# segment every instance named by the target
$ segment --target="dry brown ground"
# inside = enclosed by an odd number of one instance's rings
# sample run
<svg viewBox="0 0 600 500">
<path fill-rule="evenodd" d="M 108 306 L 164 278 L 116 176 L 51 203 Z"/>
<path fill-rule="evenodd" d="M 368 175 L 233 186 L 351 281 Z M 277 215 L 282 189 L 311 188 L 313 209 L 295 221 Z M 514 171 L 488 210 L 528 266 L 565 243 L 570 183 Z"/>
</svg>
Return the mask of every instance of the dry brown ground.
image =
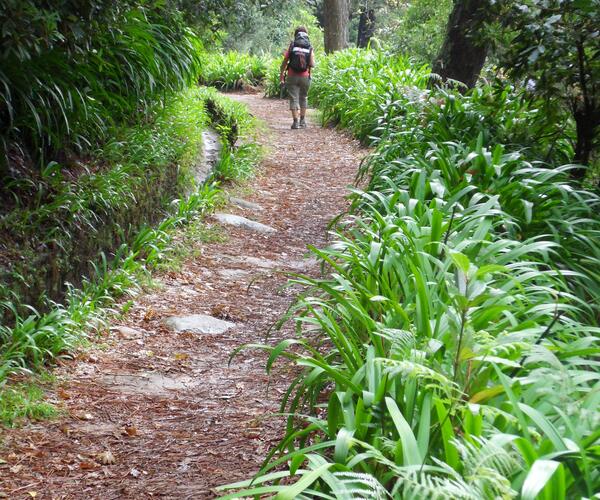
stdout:
<svg viewBox="0 0 600 500">
<path fill-rule="evenodd" d="M 291 131 L 286 103 L 248 94 L 232 96 L 248 105 L 253 113 L 268 125 L 260 140 L 269 148 L 259 176 L 249 183 L 252 194 L 246 198 L 265 207 L 263 212 L 248 212 L 231 206 L 224 209 L 276 227 L 276 234 L 262 235 L 241 229 L 226 229 L 229 237 L 226 243 L 202 244 L 200 255 L 188 260 L 180 271 L 157 276 L 161 288 L 137 297 L 128 317 L 122 324 L 138 332 L 112 333 L 103 340 L 104 348 L 96 347 L 57 368 L 60 384 L 49 396 L 65 408 L 64 418 L 1 432 L 0 497 L 59 499 L 173 498 L 214 498 L 211 487 L 248 478 L 256 471 L 269 448 L 281 438 L 282 418 L 272 416 L 290 379 L 289 368 L 282 367 L 270 378 L 265 374 L 263 353 L 244 350 L 228 367 L 229 353 L 240 344 L 262 341 L 268 329 L 289 306 L 296 291 L 282 287 L 288 278 L 277 270 L 316 273 L 315 264 L 304 260 L 307 244 L 325 245 L 328 221 L 346 207 L 346 188 L 352 181 L 363 153 L 354 141 L 334 130 L 320 128 L 313 122 L 307 130 Z M 221 335 L 175 334 L 160 324 L 166 316 L 198 313 L 210 314 L 236 322 L 236 327 Z M 271 341 L 290 333 L 290 327 L 275 334 Z M 221 271 L 234 270 L 227 279 Z M 102 466 L 101 461 L 111 461 L 116 463 Z"/>
</svg>

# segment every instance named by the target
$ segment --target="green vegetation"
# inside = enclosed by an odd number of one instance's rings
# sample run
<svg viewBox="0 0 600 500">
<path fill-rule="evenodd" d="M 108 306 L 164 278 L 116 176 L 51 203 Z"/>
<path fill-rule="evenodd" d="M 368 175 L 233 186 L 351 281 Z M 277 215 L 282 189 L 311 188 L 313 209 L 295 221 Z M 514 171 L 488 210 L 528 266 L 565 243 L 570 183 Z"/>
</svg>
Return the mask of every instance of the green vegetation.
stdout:
<svg viewBox="0 0 600 500">
<path fill-rule="evenodd" d="M 267 63 L 265 59 L 257 56 L 235 52 L 229 52 L 224 54 L 216 53 L 209 53 L 203 54 L 201 61 L 200 83 L 204 85 L 211 86 L 224 90 L 238 90 L 248 86 L 256 86 L 261 83 L 266 73 Z"/>
<path fill-rule="evenodd" d="M 380 1 L 376 14 L 376 39 L 383 41 L 396 53 L 408 55 L 417 64 L 430 63 L 437 54 L 442 43 L 447 19 L 452 5 L 452 0 L 417 0 L 409 2 Z"/>
<path fill-rule="evenodd" d="M 115 161 L 120 175 L 91 175 L 90 181 L 78 180 L 76 184 L 62 183 L 58 201 L 40 205 L 34 213 L 56 222 L 70 222 L 64 214 L 72 214 L 73 227 L 78 228 L 80 223 L 92 234 L 102 225 L 101 201 L 105 202 L 107 211 L 113 206 L 117 215 L 135 209 L 141 186 L 151 186 L 147 176 L 163 165 L 172 168 L 192 186 L 192 194 L 166 200 L 158 213 L 167 214 L 156 227 L 145 223 L 129 229 L 110 254 L 102 252 L 90 262 L 91 271 L 78 288 L 68 283 L 64 299 L 59 303 L 41 301 L 43 307 L 38 310 L 26 305 L 10 289 L 0 304 L 6 322 L 0 325 L 0 382 L 12 373 L 39 367 L 56 357 L 72 350 L 82 339 L 102 327 L 104 319 L 113 312 L 112 307 L 118 297 L 135 292 L 148 276 L 148 272 L 165 259 L 171 250 L 174 230 L 205 213 L 213 207 L 218 193 L 217 185 L 213 182 L 194 187 L 190 170 L 198 155 L 201 129 L 211 120 L 224 137 L 224 158 L 228 158 L 227 175 L 216 174 L 215 182 L 220 178 L 237 179 L 247 176 L 252 163 L 258 160 L 256 148 L 244 147 L 234 150 L 233 146 L 239 134 L 247 134 L 253 125 L 253 120 L 242 105 L 229 102 L 210 90 L 189 90 L 159 117 L 154 129 L 135 128 L 133 140 L 109 142 L 106 150 L 119 156 L 102 155 L 103 161 Z M 64 245 L 82 245 L 80 233 L 64 234 Z M 34 230 L 44 225 L 31 215 L 22 220 L 31 224 L 31 233 L 25 241 L 32 241 Z M 94 210 L 86 210 L 85 199 L 93 195 Z M 60 225 L 55 233 L 60 234 L 70 226 Z M 209 113 L 219 110 L 211 119 L 206 116 L 205 107 Z M 136 156 L 124 156 L 123 150 L 128 151 Z M 161 199 L 170 192 L 163 189 Z M 62 256 L 68 264 L 69 253 Z M 14 216 L 22 215 L 23 211 L 17 211 Z M 102 192 L 103 185 L 110 192 Z"/>
<path fill-rule="evenodd" d="M 124 124 L 135 117 L 150 115 L 158 102 L 168 95 L 186 87 L 197 75 L 199 41 L 185 26 L 178 11 L 164 7 L 155 9 L 123 0 L 116 2 L 99 1 L 94 5 L 67 5 L 40 7 L 34 1 L 2 3 L 2 18 L 11 20 L 2 31 L 2 69 L 0 73 L 0 97 L 2 104 L 2 124 L 0 131 L 0 174 L 19 177 L 19 169 L 41 167 L 58 156 L 83 152 L 100 145 L 112 135 L 112 126 Z"/>
<path fill-rule="evenodd" d="M 59 410 L 54 406 L 44 401 L 45 397 L 43 389 L 39 386 L 44 386 L 45 382 L 38 377 L 30 382 L 24 383 L 14 384 L 8 388 L 3 389 L 0 399 L 0 424 L 9 427 L 18 426 L 24 419 L 33 420 L 39 420 L 52 418 L 59 415 Z"/>
<path fill-rule="evenodd" d="M 111 252 L 130 239 L 145 221 L 157 221 L 173 199 L 182 195 L 190 186 L 193 166 L 201 149 L 201 132 L 208 124 L 203 94 L 197 91 L 186 91 L 163 110 L 159 110 L 153 123 L 137 125 L 119 130 L 104 146 L 95 151 L 77 178 L 73 180 L 69 169 L 55 162 L 49 164 L 34 184 L 31 180 L 15 181 L 5 188 L 14 196 L 15 206 L 0 219 L 0 234 L 4 235 L 5 251 L 27 257 L 0 271 L 0 280 L 15 295 L 36 307 L 41 307 L 45 299 L 40 291 L 53 300 L 61 300 L 66 290 L 64 280 L 76 286 L 81 285 L 81 275 L 88 275 L 91 270 L 89 262 L 97 260 L 99 254 Z M 0 291 L 0 298 L 7 298 Z"/>
<path fill-rule="evenodd" d="M 223 49 L 262 56 L 267 55 L 275 55 L 279 56 L 291 40 L 295 27 L 302 25 L 308 28 L 314 46 L 318 50 L 323 49 L 323 33 L 309 3 L 287 0 L 269 0 L 264 2 L 235 2 L 235 7 L 229 10 L 228 20 L 225 27 L 226 36 L 223 42 Z"/>
<path fill-rule="evenodd" d="M 294 321 L 298 335 L 273 346 L 252 346 L 269 350 L 268 372 L 279 357 L 292 360 L 301 370 L 282 400 L 281 411 L 288 415 L 286 436 L 270 454 L 256 479 L 223 488 L 241 490 L 224 498 L 276 494 L 283 498 L 591 498 L 600 488 L 598 409 L 600 314 L 600 197 L 575 185 L 569 175 L 570 141 L 551 138 L 530 144 L 530 134 L 545 124 L 534 102 L 521 101 L 509 89 L 481 88 L 465 96 L 449 89 L 427 90 L 427 68 L 413 68 L 406 59 L 383 53 L 348 50 L 331 55 L 319 68 L 312 91 L 325 119 L 346 127 L 376 148 L 359 173 L 368 179 L 367 189 L 353 191 L 351 212 L 339 222 L 331 246 L 312 251 L 329 272 L 321 279 L 302 277 L 292 280 L 308 288 L 281 322 Z"/>
<path fill-rule="evenodd" d="M 0 7 L 0 358 L 0 423 L 11 427 L 24 419 L 51 418 L 58 410 L 44 402 L 39 380 L 15 383 L 15 374 L 32 374 L 94 336 L 113 315 L 126 314 L 133 302 L 117 303 L 149 282 L 152 269 L 174 269 L 188 254 L 190 240 L 221 238 L 201 227 L 201 217 L 222 201 L 218 183 L 247 179 L 262 153 L 246 136 L 255 125 L 245 108 L 196 83 L 229 90 L 264 84 L 266 96 L 278 97 L 280 56 L 297 24 L 307 26 L 318 57 L 309 99 L 318 106 L 324 122 L 345 128 L 374 150 L 361 165 L 349 211 L 334 221 L 330 246 L 311 250 L 325 271 L 320 278 L 297 276 L 290 281 L 304 290 L 276 327 L 292 322 L 296 334 L 274 345 L 244 346 L 268 351 L 268 373 L 279 359 L 295 364 L 295 376 L 281 402 L 287 430 L 254 479 L 220 488 L 231 498 L 277 494 L 276 498 L 525 499 L 595 498 L 600 490 L 600 217 L 598 142 L 600 129 L 599 50 L 600 0 L 435 1 L 207 0 L 42 2 L 7 0 Z M 193 180 L 204 128 L 216 127 L 223 142 L 223 153 L 208 182 Z M 375 28 L 367 34 L 363 14 L 362 40 L 371 39 L 370 50 L 346 49 L 324 57 L 322 26 L 327 26 L 328 49 L 346 46 L 348 25 L 355 40 L 361 15 L 372 9 Z"/>
</svg>

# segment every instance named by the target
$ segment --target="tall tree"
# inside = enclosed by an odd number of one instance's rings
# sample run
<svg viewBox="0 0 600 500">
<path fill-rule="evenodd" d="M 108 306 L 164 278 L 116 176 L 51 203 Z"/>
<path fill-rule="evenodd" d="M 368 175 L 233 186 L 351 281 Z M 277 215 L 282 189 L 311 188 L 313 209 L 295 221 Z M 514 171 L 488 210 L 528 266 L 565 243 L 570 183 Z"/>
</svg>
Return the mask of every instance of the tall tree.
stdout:
<svg viewBox="0 0 600 500">
<path fill-rule="evenodd" d="M 485 23 L 490 20 L 493 15 L 488 0 L 455 0 L 454 5 L 449 17 L 444 41 L 439 53 L 433 64 L 433 72 L 441 76 L 444 80 L 451 79 L 460 81 L 470 88 L 475 85 L 486 58 L 487 52 L 487 45 L 482 34 L 482 29 Z"/>
<path fill-rule="evenodd" d="M 349 4 L 348 0 L 323 0 L 324 39 L 325 51 L 328 53 L 343 49 L 347 46 L 348 34 L 349 8 Z"/>
</svg>

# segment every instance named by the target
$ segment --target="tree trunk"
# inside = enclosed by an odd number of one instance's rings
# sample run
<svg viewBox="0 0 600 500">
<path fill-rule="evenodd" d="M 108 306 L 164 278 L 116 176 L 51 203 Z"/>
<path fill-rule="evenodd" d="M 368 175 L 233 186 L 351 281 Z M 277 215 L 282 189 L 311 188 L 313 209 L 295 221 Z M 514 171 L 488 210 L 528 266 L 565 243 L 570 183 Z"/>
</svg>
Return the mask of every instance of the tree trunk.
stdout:
<svg viewBox="0 0 600 500">
<path fill-rule="evenodd" d="M 324 47 L 327 54 L 338 50 L 344 49 L 347 45 L 348 31 L 349 9 L 348 0 L 324 0 L 323 4 L 324 28 Z"/>
<path fill-rule="evenodd" d="M 458 80 L 470 88 L 474 87 L 486 58 L 487 52 L 487 46 L 479 36 L 483 22 L 491 20 L 491 9 L 487 1 L 475 0 L 455 0 L 453 9 L 450 15 L 443 44 L 437 57 L 433 64 L 433 72 L 441 76 L 444 81 L 448 79 Z"/>
<path fill-rule="evenodd" d="M 594 139 L 596 130 L 600 125 L 600 110 L 589 110 L 582 108 L 574 110 L 573 114 L 576 125 L 576 136 L 577 136 L 574 155 L 574 163 L 587 166 L 590 162 L 592 152 L 594 148 Z M 578 168 L 571 171 L 571 174 L 574 179 L 581 181 L 584 179 L 587 169 L 583 168 Z"/>
<path fill-rule="evenodd" d="M 362 48 L 366 48 L 368 45 L 370 40 L 374 33 L 375 27 L 375 18 L 374 9 L 369 9 L 371 10 L 361 12 L 359 21 L 357 43 L 357 47 Z"/>
<path fill-rule="evenodd" d="M 586 57 L 583 38 L 580 38 L 577 43 L 579 78 L 581 97 L 572 103 L 572 111 L 576 126 L 576 142 L 574 156 L 574 163 L 586 166 L 589 165 L 594 147 L 594 140 L 597 128 L 600 127 L 600 108 L 596 99 L 594 99 L 593 85 L 590 87 L 586 77 Z M 587 171 L 585 168 L 578 168 L 571 171 L 571 175 L 575 180 L 583 181 Z"/>
</svg>

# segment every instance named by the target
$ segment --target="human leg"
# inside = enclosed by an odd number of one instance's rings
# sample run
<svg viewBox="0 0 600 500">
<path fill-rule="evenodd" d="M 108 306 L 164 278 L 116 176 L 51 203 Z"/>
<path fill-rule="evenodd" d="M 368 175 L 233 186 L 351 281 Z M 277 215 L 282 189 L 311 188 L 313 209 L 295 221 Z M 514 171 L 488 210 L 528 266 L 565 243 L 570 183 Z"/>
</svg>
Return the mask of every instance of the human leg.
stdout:
<svg viewBox="0 0 600 500">
<path fill-rule="evenodd" d="M 305 121 L 307 106 L 307 98 L 308 92 L 310 85 L 310 78 L 302 78 L 302 80 L 299 84 L 299 97 L 300 115 L 300 119 L 299 126 L 302 128 L 306 128 L 306 121 Z"/>
<path fill-rule="evenodd" d="M 289 96 L 290 109 L 292 114 L 293 120 L 292 128 L 295 129 L 299 128 L 299 120 L 300 98 L 300 86 L 298 81 L 298 77 L 288 76 L 286 84 Z"/>
</svg>

